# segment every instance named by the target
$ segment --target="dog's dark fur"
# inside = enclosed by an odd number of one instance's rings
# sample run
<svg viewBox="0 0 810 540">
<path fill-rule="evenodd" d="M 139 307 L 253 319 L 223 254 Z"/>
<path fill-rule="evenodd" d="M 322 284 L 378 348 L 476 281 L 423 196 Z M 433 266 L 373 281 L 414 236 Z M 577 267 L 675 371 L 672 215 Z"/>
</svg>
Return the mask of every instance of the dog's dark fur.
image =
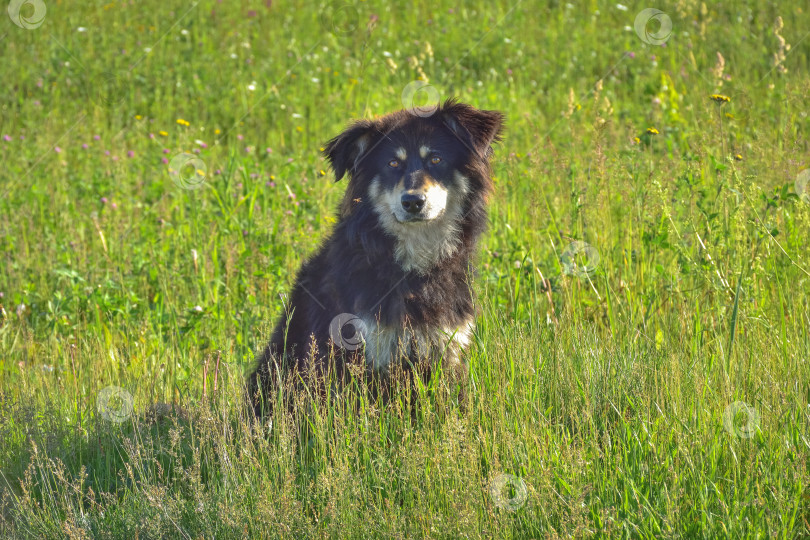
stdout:
<svg viewBox="0 0 810 540">
<path fill-rule="evenodd" d="M 282 317 L 248 381 L 248 400 L 257 415 L 265 414 L 278 391 L 292 373 L 314 373 L 320 377 L 330 370 L 342 379 L 348 362 L 360 362 L 366 372 L 386 375 L 396 365 L 432 364 L 439 359 L 465 368 L 460 355 L 470 339 L 475 312 L 469 279 L 477 242 L 487 223 L 486 204 L 493 187 L 489 159 L 502 127 L 503 115 L 449 100 L 428 114 L 418 110 L 401 110 L 374 120 L 357 121 L 328 143 L 324 151 L 339 181 L 348 171 L 351 175 L 334 232 L 302 267 Z M 356 314 L 354 324 L 365 339 L 365 347 L 341 347 L 343 334 L 335 334 L 338 314 Z"/>
</svg>

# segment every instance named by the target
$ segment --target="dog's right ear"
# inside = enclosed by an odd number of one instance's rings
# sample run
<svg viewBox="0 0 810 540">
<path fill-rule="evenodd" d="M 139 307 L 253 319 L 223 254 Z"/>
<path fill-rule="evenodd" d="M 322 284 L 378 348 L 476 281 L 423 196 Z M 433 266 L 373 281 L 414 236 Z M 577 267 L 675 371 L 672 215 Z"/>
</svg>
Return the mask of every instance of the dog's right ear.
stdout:
<svg viewBox="0 0 810 540">
<path fill-rule="evenodd" d="M 354 123 L 342 133 L 328 142 L 325 147 L 323 153 L 330 163 L 335 173 L 335 181 L 340 181 L 348 170 L 352 175 L 364 155 L 371 146 L 372 133 L 374 129 L 373 123 L 368 120 L 361 120 Z"/>
</svg>

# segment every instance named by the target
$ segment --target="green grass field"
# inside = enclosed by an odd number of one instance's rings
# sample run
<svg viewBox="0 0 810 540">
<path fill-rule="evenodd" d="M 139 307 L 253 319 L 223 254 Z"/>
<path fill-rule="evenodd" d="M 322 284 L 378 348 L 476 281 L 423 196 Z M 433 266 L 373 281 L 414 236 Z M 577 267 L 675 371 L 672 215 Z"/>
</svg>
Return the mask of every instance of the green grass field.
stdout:
<svg viewBox="0 0 810 540">
<path fill-rule="evenodd" d="M 810 538 L 810 107 L 810 8 L 800 2 L 632 3 L 361 1 L 319 5 L 278 1 L 84 2 L 13 0 L 0 11 L 0 214 L 0 538 L 240 538 L 244 537 L 533 538 Z M 345 183 L 336 183 L 319 150 L 350 121 L 449 97 L 505 113 L 509 124 L 494 161 L 496 191 L 478 265 L 479 318 L 469 354 L 469 403 L 461 408 L 439 379 L 419 392 L 415 417 L 404 398 L 391 404 L 308 403 L 309 415 L 275 419 L 271 430 L 250 430 L 241 407 L 244 377 L 267 338 L 301 262 L 329 233 Z"/>
</svg>

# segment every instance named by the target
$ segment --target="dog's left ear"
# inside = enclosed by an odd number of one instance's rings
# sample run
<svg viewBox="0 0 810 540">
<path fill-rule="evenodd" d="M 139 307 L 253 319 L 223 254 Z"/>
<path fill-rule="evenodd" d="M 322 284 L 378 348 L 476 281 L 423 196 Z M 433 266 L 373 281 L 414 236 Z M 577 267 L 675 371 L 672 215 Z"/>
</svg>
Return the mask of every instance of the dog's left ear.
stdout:
<svg viewBox="0 0 810 540">
<path fill-rule="evenodd" d="M 448 99 L 441 107 L 439 113 L 446 126 L 472 151 L 483 157 L 489 157 L 492 152 L 491 145 L 501 140 L 501 134 L 505 117 L 500 111 L 480 110 L 466 104 L 459 103 L 452 99 Z"/>
<path fill-rule="evenodd" d="M 370 148 L 374 124 L 368 120 L 361 120 L 354 123 L 343 132 L 328 142 L 325 147 L 323 153 L 330 163 L 335 173 L 335 181 L 340 181 L 348 170 L 352 175 L 365 153 Z"/>
</svg>

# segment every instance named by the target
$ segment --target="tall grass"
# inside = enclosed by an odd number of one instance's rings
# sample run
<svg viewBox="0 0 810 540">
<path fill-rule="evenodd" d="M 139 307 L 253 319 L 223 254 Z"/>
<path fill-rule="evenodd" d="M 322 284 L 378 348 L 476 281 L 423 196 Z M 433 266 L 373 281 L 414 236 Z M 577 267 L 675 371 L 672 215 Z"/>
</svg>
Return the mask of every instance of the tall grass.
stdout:
<svg viewBox="0 0 810 540">
<path fill-rule="evenodd" d="M 810 200 L 802 171 L 808 168 L 808 10 L 789 2 L 713 5 L 685 1 L 658 6 L 673 22 L 665 47 L 645 44 L 633 27 L 643 4 L 367 2 L 327 5 L 259 2 L 179 4 L 147 2 L 49 3 L 41 27 L 24 29 L 3 18 L 0 105 L 0 294 L 0 536 L 93 538 L 350 537 L 805 537 L 810 535 L 810 382 Z M 506 112 L 509 130 L 494 159 L 496 190 L 475 284 L 480 311 L 471 348 L 466 406 L 442 378 L 384 405 L 353 389 L 328 403 L 301 401 L 293 418 L 276 413 L 271 426 L 250 427 L 241 408 L 244 381 L 303 259 L 328 235 L 342 191 L 318 151 L 349 120 L 402 108 L 402 91 L 414 80 L 428 81 L 435 94 Z M 199 177 L 168 172 L 183 152 L 198 158 Z"/>
</svg>

